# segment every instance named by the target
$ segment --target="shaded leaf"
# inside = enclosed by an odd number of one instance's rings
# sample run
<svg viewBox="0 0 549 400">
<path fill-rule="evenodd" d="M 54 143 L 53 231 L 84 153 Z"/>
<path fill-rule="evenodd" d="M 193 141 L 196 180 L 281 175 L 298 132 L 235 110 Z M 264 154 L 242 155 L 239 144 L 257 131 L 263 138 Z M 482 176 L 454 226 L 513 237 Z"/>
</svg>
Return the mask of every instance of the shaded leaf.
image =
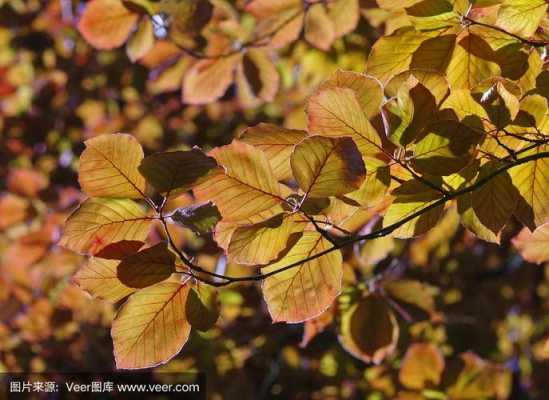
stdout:
<svg viewBox="0 0 549 400">
<path fill-rule="evenodd" d="M 203 234 L 211 231 L 216 224 L 222 219 L 216 206 L 211 202 L 206 202 L 208 203 L 197 204 L 176 209 L 173 213 L 171 217 L 173 221 L 191 229 L 198 234 Z"/>
<path fill-rule="evenodd" d="M 278 90 L 280 78 L 276 68 L 266 51 L 254 49 L 249 49 L 243 57 L 242 62 L 238 65 L 237 72 L 238 95 L 241 103 L 247 107 L 252 107 L 257 106 L 263 102 L 272 101 Z"/>
<path fill-rule="evenodd" d="M 433 313 L 435 310 L 435 304 L 434 297 L 438 292 L 437 288 L 420 281 L 405 279 L 388 281 L 383 284 L 383 288 L 388 294 L 396 299 L 408 304 L 414 305 L 429 313 Z"/>
<path fill-rule="evenodd" d="M 107 245 L 94 255 L 97 257 L 107 259 L 111 259 L 120 260 L 129 255 L 136 253 L 144 244 L 144 242 L 135 240 L 124 240 Z"/>
<path fill-rule="evenodd" d="M 187 319 L 191 326 L 196 329 L 202 331 L 206 331 L 213 327 L 219 317 L 219 307 L 217 301 L 217 292 L 212 288 L 206 286 L 202 286 L 196 289 L 191 289 L 188 295 L 185 307 Z"/>
<path fill-rule="evenodd" d="M 187 151 L 180 151 L 157 153 L 151 155 L 144 158 L 139 166 L 139 171 L 145 178 L 158 192 L 163 193 L 175 194 L 189 190 L 195 185 L 206 180 L 210 174 L 216 169 L 217 165 L 215 159 L 206 155 L 197 147 Z"/>
<path fill-rule="evenodd" d="M 120 263 L 117 268 L 117 275 L 120 281 L 126 286 L 141 289 L 156 284 L 170 277 L 175 271 L 175 256 L 167 247 L 166 243 L 161 242 L 154 246 L 125 257 Z"/>
</svg>

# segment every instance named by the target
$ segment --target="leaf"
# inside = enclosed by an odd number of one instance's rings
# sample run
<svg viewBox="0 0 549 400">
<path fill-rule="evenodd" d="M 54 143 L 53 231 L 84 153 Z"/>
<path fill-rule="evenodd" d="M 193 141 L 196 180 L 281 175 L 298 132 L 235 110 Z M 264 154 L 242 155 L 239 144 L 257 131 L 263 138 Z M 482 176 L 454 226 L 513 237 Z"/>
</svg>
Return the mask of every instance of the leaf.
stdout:
<svg viewBox="0 0 549 400">
<path fill-rule="evenodd" d="M 3 193 L 0 196 L 0 231 L 10 227 L 11 226 L 23 221 L 27 215 L 27 211 L 30 205 L 28 201 L 16 195 L 9 193 Z"/>
<path fill-rule="evenodd" d="M 135 288 L 129 287 L 122 283 L 118 277 L 117 270 L 120 261 L 116 260 L 110 260 L 93 257 L 77 271 L 73 278 L 73 282 L 82 289 L 89 293 L 94 297 L 114 303 L 119 301 L 136 291 Z"/>
<path fill-rule="evenodd" d="M 443 355 L 437 347 L 429 343 L 413 343 L 408 349 L 403 359 L 399 374 L 399 381 L 406 387 L 419 390 L 439 385 L 445 364 Z"/>
<path fill-rule="evenodd" d="M 447 78 L 452 89 L 458 89 L 465 88 L 470 89 L 487 79 L 500 75 L 501 71 L 499 66 L 496 62 L 494 52 L 488 43 L 481 37 L 473 34 L 470 34 L 459 40 L 456 46 L 446 72 Z"/>
<path fill-rule="evenodd" d="M 113 339 L 116 368 L 121 369 L 133 369 L 153 367 L 167 362 L 177 354 L 188 339 L 191 327 L 187 320 L 185 308 L 190 286 L 177 282 L 163 282 L 139 291 L 132 295 L 116 314 L 112 324 L 111 335 Z"/>
<path fill-rule="evenodd" d="M 363 156 L 374 156 L 381 152 L 381 140 L 377 133 L 370 123 L 360 104 L 358 94 L 355 90 L 344 87 L 335 87 L 318 91 L 310 97 L 307 107 L 308 123 L 309 132 L 316 134 L 333 137 L 350 136 L 355 142 Z"/>
<path fill-rule="evenodd" d="M 154 285 L 170 277 L 175 271 L 175 256 L 167 247 L 166 243 L 161 242 L 154 246 L 125 257 L 120 263 L 117 268 L 117 275 L 120 281 L 126 286 L 139 289 Z"/>
<path fill-rule="evenodd" d="M 208 177 L 217 167 L 215 159 L 206 155 L 197 147 L 187 151 L 180 151 L 157 153 L 151 155 L 144 158 L 139 166 L 139 171 L 152 186 L 160 193 L 177 194 L 189 190 L 197 184 L 205 181 Z"/>
<path fill-rule="evenodd" d="M 335 28 L 333 23 L 329 17 L 326 9 L 323 4 L 317 3 L 310 6 L 305 15 L 305 39 L 311 44 L 321 50 L 328 51 L 335 39 Z"/>
<path fill-rule="evenodd" d="M 282 128 L 272 124 L 261 123 L 257 125 L 246 129 L 242 134 L 238 140 L 251 145 L 259 149 L 264 152 L 272 168 L 274 174 L 277 180 L 287 180 L 293 178 L 290 162 L 290 156 L 293 150 L 295 144 L 299 143 L 307 136 L 307 132 L 300 130 Z"/>
<path fill-rule="evenodd" d="M 125 199 L 90 198 L 83 202 L 77 210 L 72 213 L 66 222 L 63 235 L 58 244 L 76 252 L 94 254 L 98 252 L 106 246 L 113 243 L 126 240 L 144 241 L 148 234 L 152 218 L 148 217 L 143 208 L 131 200 Z"/>
<path fill-rule="evenodd" d="M 253 225 L 248 225 L 237 227 L 232 234 L 227 251 L 229 260 L 240 264 L 257 265 L 264 265 L 276 259 L 287 248 L 289 239 L 291 234 L 300 230 L 290 215 L 280 214 L 266 221 Z"/>
<path fill-rule="evenodd" d="M 133 136 L 126 134 L 105 134 L 85 141 L 86 149 L 81 153 L 79 172 L 79 182 L 82 189 L 87 195 L 95 197 L 138 198 L 144 197 L 145 185 L 145 180 L 139 173 L 137 168 L 143 157 L 143 148 Z"/>
<path fill-rule="evenodd" d="M 499 244 L 500 242 L 500 237 L 498 233 L 495 233 L 481 222 L 472 206 L 472 195 L 469 193 L 458 197 L 457 201 L 458 209 L 461 219 L 461 224 L 479 238 L 489 242 Z"/>
<path fill-rule="evenodd" d="M 334 319 L 334 312 L 333 308 L 329 308 L 317 317 L 304 322 L 304 330 L 302 339 L 298 346 L 301 348 L 307 347 L 311 340 L 313 340 L 316 336 L 324 331 L 328 327 L 333 323 Z"/>
<path fill-rule="evenodd" d="M 513 185 L 518 189 L 519 196 L 518 201 L 518 206 L 515 212 L 516 216 L 527 226 L 532 230 L 548 221 L 549 219 L 549 157 L 544 157 L 533 161 L 522 164 L 510 169 L 509 172 Z M 521 158 L 546 152 L 549 152 L 549 145 L 544 144 L 521 154 Z"/>
<path fill-rule="evenodd" d="M 384 84 L 388 82 L 391 78 L 409 69 L 416 68 L 421 68 L 444 72 L 455 44 L 455 35 L 440 35 L 436 32 L 421 32 L 409 30 L 402 33 L 398 32 L 390 36 L 386 36 L 379 38 L 373 46 L 369 56 L 367 66 L 367 73 L 376 77 Z"/>
<path fill-rule="evenodd" d="M 208 154 L 217 160 L 218 164 L 225 168 L 225 172 L 216 172 L 204 182 L 194 187 L 193 191 L 199 201 L 213 201 L 225 221 L 237 222 L 245 219 L 267 210 L 278 204 L 281 204 L 284 200 L 281 196 L 281 192 L 270 165 L 264 153 L 250 145 L 236 141 L 228 145 L 216 148 Z"/>
<path fill-rule="evenodd" d="M 300 187 L 305 193 L 305 197 L 325 197 L 341 195 L 359 189 L 366 176 L 366 170 L 361 155 L 352 139 L 348 138 L 330 138 L 318 136 L 311 136 L 296 145 L 290 159 L 293 174 Z"/>
<path fill-rule="evenodd" d="M 546 14 L 548 6 L 546 0 L 504 0 L 498 11 L 497 18 L 497 26 L 507 31 L 523 37 L 527 38 L 533 35 L 539 26 L 542 19 Z"/>
<path fill-rule="evenodd" d="M 254 107 L 264 102 L 272 101 L 278 91 L 280 78 L 276 68 L 266 51 L 254 49 L 249 49 L 242 58 L 242 62 L 238 65 L 237 72 L 238 95 L 241 103 L 247 107 Z"/>
<path fill-rule="evenodd" d="M 203 27 L 208 23 L 212 16 L 213 12 L 213 7 L 209 0 L 188 0 L 184 1 L 170 0 L 164 0 L 159 3 L 157 12 L 163 12 L 170 15 L 174 32 L 170 33 L 177 39 L 180 35 L 195 35 L 199 34 Z"/>
<path fill-rule="evenodd" d="M 549 260 L 549 223 L 542 225 L 532 232 L 527 228 L 523 228 L 517 236 L 511 241 L 525 260 L 530 262 L 540 264 Z"/>
<path fill-rule="evenodd" d="M 398 280 L 390 280 L 383 284 L 384 290 L 391 296 L 398 300 L 408 304 L 414 305 L 431 314 L 435 311 L 435 305 L 434 296 L 438 293 L 438 289 L 435 287 L 419 281 L 407 279 L 400 279 Z"/>
<path fill-rule="evenodd" d="M 197 105 L 210 103 L 215 101 L 222 97 L 233 81 L 234 76 L 234 72 L 242 56 L 238 53 L 229 56 L 212 59 L 200 60 L 188 70 L 183 81 L 182 94 L 182 100 L 184 103 Z"/>
<path fill-rule="evenodd" d="M 359 103 L 362 110 L 366 115 L 366 117 L 371 118 L 380 112 L 381 106 L 383 99 L 383 90 L 379 81 L 374 77 L 351 71 L 338 70 L 316 88 L 316 92 L 320 92 L 327 89 L 342 88 L 352 89 Z"/>
<path fill-rule="evenodd" d="M 511 178 L 507 172 L 503 172 L 492 178 L 478 189 L 472 192 L 472 207 L 480 222 L 494 233 L 497 234 L 507 222 L 515 210 L 518 199 L 518 193 L 512 183 Z M 495 171 L 499 165 L 491 162 L 481 167 L 477 181 L 483 179 Z"/>
<path fill-rule="evenodd" d="M 153 25 L 151 21 L 148 17 L 144 17 L 139 23 L 137 31 L 134 33 L 128 42 L 126 51 L 129 58 L 132 62 L 135 62 L 141 58 L 150 51 L 154 43 L 154 38 Z"/>
<path fill-rule="evenodd" d="M 410 219 L 393 232 L 393 236 L 399 238 L 407 238 L 417 236 L 425 233 L 437 224 L 443 212 L 444 205 L 439 205 L 424 212 L 419 216 L 411 218 L 414 214 L 440 200 L 442 195 L 437 191 L 416 180 L 413 180 L 405 182 L 393 192 L 395 199 L 384 215 L 383 226 L 387 227 L 399 222 Z"/>
<path fill-rule="evenodd" d="M 337 0 L 335 1 L 326 3 L 328 11 L 328 15 L 334 27 L 334 33 L 336 38 L 342 37 L 342 36 L 355 30 L 360 18 L 359 0 Z"/>
<path fill-rule="evenodd" d="M 265 279 L 262 285 L 263 295 L 273 322 L 285 321 L 291 323 L 299 323 L 318 316 L 328 308 L 339 293 L 341 288 L 341 281 L 343 272 L 341 251 L 336 250 L 311 260 L 307 261 L 296 267 L 284 270 Z M 270 273 L 293 263 L 321 253 L 330 248 L 332 244 L 316 232 L 304 232 L 301 237 L 282 259 L 262 269 L 263 274 Z"/>
<path fill-rule="evenodd" d="M 222 219 L 216 206 L 211 202 L 206 202 L 208 203 L 197 204 L 176 209 L 171 216 L 172 220 L 183 226 L 191 229 L 198 234 L 203 234 L 211 231 L 216 224 Z"/>
<path fill-rule="evenodd" d="M 103 247 L 100 251 L 95 254 L 95 256 L 100 258 L 120 260 L 129 255 L 136 253 L 145 243 L 141 241 L 131 240 L 121 240 L 123 241 L 116 242 Z"/>
<path fill-rule="evenodd" d="M 359 203 L 360 205 L 370 207 L 378 204 L 383 200 L 391 182 L 390 173 L 390 169 L 383 163 L 374 159 L 368 159 L 365 161 L 366 169 L 366 178 L 359 189 L 345 195 L 345 197 Z"/>
<path fill-rule="evenodd" d="M 188 295 L 185 307 L 187 319 L 192 327 L 200 331 L 206 331 L 212 328 L 215 324 L 219 317 L 219 307 L 217 301 L 217 292 L 212 288 L 206 286 L 202 286 L 196 289 L 191 289 Z"/>
<path fill-rule="evenodd" d="M 471 160 L 474 149 L 481 138 L 479 133 L 463 124 L 453 121 L 443 121 L 433 123 L 426 127 L 425 133 L 421 140 L 417 142 L 414 151 L 413 165 L 415 170 L 419 172 L 433 175 L 442 176 L 448 175 L 457 172 L 466 166 Z"/>
<path fill-rule="evenodd" d="M 120 0 L 91 0 L 86 6 L 77 26 L 78 30 L 91 45 L 99 49 L 112 49 L 122 45 L 128 38 L 138 19 L 138 14 L 133 12 L 126 8 Z"/>
<path fill-rule="evenodd" d="M 453 9 L 453 7 L 450 1 L 442 0 L 423 0 L 409 7 L 405 8 L 407 14 L 410 18 L 411 23 L 419 30 L 425 30 L 438 29 L 451 26 L 459 23 L 458 16 Z"/>
<path fill-rule="evenodd" d="M 447 96 L 449 89 L 445 75 L 438 72 L 428 70 L 416 69 L 405 71 L 393 77 L 387 84 L 384 89 L 389 98 L 397 96 L 399 89 L 404 85 L 408 86 L 411 88 L 419 83 L 429 91 L 432 96 L 434 96 L 436 104 L 440 104 Z"/>
<path fill-rule="evenodd" d="M 393 313 L 386 303 L 380 298 L 375 295 L 368 295 L 352 305 L 349 309 L 343 311 L 341 318 L 339 340 L 344 349 L 355 357 L 367 363 L 373 363 L 378 364 L 384 359 L 395 351 L 399 335 L 399 328 L 395 317 Z"/>
</svg>

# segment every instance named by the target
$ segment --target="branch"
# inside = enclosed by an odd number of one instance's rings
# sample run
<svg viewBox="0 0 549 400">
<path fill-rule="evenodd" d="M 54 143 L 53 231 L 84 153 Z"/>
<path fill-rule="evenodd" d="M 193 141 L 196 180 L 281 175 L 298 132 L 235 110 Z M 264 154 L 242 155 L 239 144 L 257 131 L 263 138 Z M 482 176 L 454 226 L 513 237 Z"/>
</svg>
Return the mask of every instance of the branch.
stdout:
<svg viewBox="0 0 549 400">
<path fill-rule="evenodd" d="M 547 46 L 549 42 L 542 41 L 536 40 L 530 40 L 519 36 L 496 26 L 491 25 L 480 22 L 473 19 L 465 15 L 462 15 L 462 20 L 467 22 L 470 25 L 477 25 L 485 27 L 499 32 L 505 34 L 518 40 L 524 44 L 534 47 L 538 47 L 541 48 Z"/>
</svg>

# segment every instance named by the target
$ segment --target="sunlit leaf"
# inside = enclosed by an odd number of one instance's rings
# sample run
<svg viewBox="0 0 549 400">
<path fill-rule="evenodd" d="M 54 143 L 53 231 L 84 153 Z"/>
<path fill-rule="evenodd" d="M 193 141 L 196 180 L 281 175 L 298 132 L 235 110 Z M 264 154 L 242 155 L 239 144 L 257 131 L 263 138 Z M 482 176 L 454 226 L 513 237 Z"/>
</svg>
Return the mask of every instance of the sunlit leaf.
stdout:
<svg viewBox="0 0 549 400">
<path fill-rule="evenodd" d="M 401 279 L 399 280 L 387 281 L 383 286 L 385 291 L 394 298 L 408 304 L 414 305 L 426 311 L 426 312 L 431 313 L 435 311 L 435 306 L 434 297 L 438 292 L 437 288 L 422 282 L 414 280 Z"/>
<path fill-rule="evenodd" d="M 91 0 L 87 5 L 78 23 L 78 29 L 85 39 L 95 47 L 99 49 L 111 49 L 122 45 L 128 38 L 138 19 L 138 15 L 126 8 L 120 0 Z"/>
<path fill-rule="evenodd" d="M 323 332 L 326 328 L 332 324 L 334 320 L 334 308 L 329 308 L 317 317 L 312 319 L 305 321 L 304 326 L 304 330 L 302 339 L 299 346 L 303 348 L 307 347 L 310 342 L 318 335 Z"/>
<path fill-rule="evenodd" d="M 125 240 L 144 241 L 148 234 L 152 218 L 148 216 L 143 208 L 131 200 L 127 199 L 116 199 L 90 198 L 83 203 L 67 220 L 64 228 L 64 232 L 59 244 L 75 252 L 95 254 L 109 244 Z"/>
<path fill-rule="evenodd" d="M 143 151 L 141 146 L 133 136 L 126 134 L 115 134 L 111 135 L 100 135 L 85 142 L 86 148 L 80 156 L 79 182 L 83 191 L 90 196 L 98 197 L 143 198 L 145 189 L 145 179 L 139 174 L 138 167 L 143 157 Z"/>
<path fill-rule="evenodd" d="M 501 28 L 513 33 L 527 38 L 534 34 L 539 25 L 541 20 L 547 11 L 548 5 L 545 0 L 504 0 L 498 11 L 497 20 L 497 25 Z"/>
<path fill-rule="evenodd" d="M 283 202 L 278 184 L 268 160 L 263 152 L 246 143 L 234 141 L 232 144 L 214 149 L 208 154 L 217 160 L 218 164 L 224 167 L 225 172 L 216 172 L 204 182 L 194 187 L 193 191 L 199 201 L 213 201 L 226 221 L 236 221 L 248 218 Z"/>
<path fill-rule="evenodd" d="M 254 146 L 263 151 L 272 166 L 273 172 L 278 180 L 286 180 L 292 178 L 292 174 L 290 162 L 290 156 L 293 150 L 295 144 L 299 143 L 307 136 L 307 132 L 299 130 L 288 129 L 265 123 L 261 123 L 253 127 L 246 129 L 240 137 L 239 140 Z"/>
<path fill-rule="evenodd" d="M 128 56 L 133 63 L 143 57 L 152 47 L 154 43 L 154 38 L 153 25 L 151 21 L 148 17 L 144 17 L 139 23 L 137 31 L 134 33 L 128 42 L 127 47 L 127 52 Z"/>
<path fill-rule="evenodd" d="M 305 16 L 305 39 L 314 46 L 322 50 L 327 50 L 331 47 L 332 43 L 335 38 L 335 28 L 333 23 L 329 17 L 326 9 L 323 4 L 317 3 L 310 6 Z"/>
<path fill-rule="evenodd" d="M 402 384 L 411 389 L 423 389 L 432 385 L 436 386 L 440 383 L 443 370 L 445 365 L 444 358 L 441 352 L 435 345 L 427 343 L 414 343 L 408 349 L 403 359 L 399 374 L 399 379 Z"/>
<path fill-rule="evenodd" d="M 137 290 L 122 283 L 118 277 L 117 272 L 117 268 L 120 262 L 119 260 L 110 260 L 94 257 L 81 267 L 73 277 L 73 281 L 81 288 L 97 298 L 111 302 L 117 302 L 126 297 Z"/>
<path fill-rule="evenodd" d="M 238 95 L 241 103 L 248 107 L 254 107 L 265 101 L 272 101 L 277 93 L 279 85 L 279 74 L 269 55 L 266 51 L 251 49 L 247 51 L 237 69 L 237 75 Z"/>
<path fill-rule="evenodd" d="M 399 335 L 399 329 L 395 316 L 385 301 L 375 295 L 368 295 L 354 304 L 348 309 L 343 312 L 341 319 L 339 340 L 342 345 L 349 353 L 367 363 L 373 362 L 377 364 L 395 351 Z"/>
<path fill-rule="evenodd" d="M 341 195 L 356 190 L 360 187 L 366 176 L 366 172 L 361 155 L 351 138 L 331 138 L 319 136 L 312 136 L 297 144 L 291 156 L 291 163 L 293 174 L 301 189 L 305 192 L 305 196 L 314 197 L 325 197 Z"/>
<path fill-rule="evenodd" d="M 113 321 L 111 333 L 114 345 L 114 352 L 117 369 L 131 369 L 152 367 L 165 363 L 177 354 L 188 339 L 191 327 L 187 320 L 185 307 L 190 287 L 179 282 L 163 282 L 139 291 L 132 295 L 117 313 Z"/>
<path fill-rule="evenodd" d="M 549 260 L 549 223 L 546 223 L 532 232 L 527 228 L 523 228 L 517 236 L 512 241 L 514 245 L 525 260 L 539 264 Z"/>
<path fill-rule="evenodd" d="M 265 279 L 262 286 L 263 294 L 271 316 L 274 322 L 283 321 L 294 323 L 302 322 L 319 315 L 331 305 L 341 288 L 341 281 L 343 272 L 342 265 L 342 257 L 340 251 L 336 250 L 303 263 L 296 267 L 284 270 Z M 302 236 L 282 259 L 262 269 L 263 275 L 280 269 L 295 262 L 301 261 L 309 257 L 318 255 L 330 248 L 331 244 L 317 232 L 305 232 Z"/>
</svg>

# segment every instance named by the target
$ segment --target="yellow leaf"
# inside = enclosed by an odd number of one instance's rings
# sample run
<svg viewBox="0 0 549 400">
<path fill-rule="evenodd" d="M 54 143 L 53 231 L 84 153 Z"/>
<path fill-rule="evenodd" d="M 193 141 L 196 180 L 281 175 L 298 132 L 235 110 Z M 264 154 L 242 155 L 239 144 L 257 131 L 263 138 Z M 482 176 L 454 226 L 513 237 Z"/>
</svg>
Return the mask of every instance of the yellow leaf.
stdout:
<svg viewBox="0 0 549 400">
<path fill-rule="evenodd" d="M 405 9 L 407 14 L 415 28 L 419 30 L 427 30 L 443 28 L 459 23 L 458 15 L 453 9 L 451 2 L 446 0 L 423 0 Z"/>
<path fill-rule="evenodd" d="M 145 179 L 139 174 L 138 167 L 143 157 L 143 150 L 141 146 L 133 136 L 126 134 L 105 134 L 85 141 L 86 149 L 81 153 L 79 172 L 79 182 L 82 189 L 87 195 L 95 197 L 138 198 L 144 197 L 145 185 Z"/>
<path fill-rule="evenodd" d="M 72 280 L 81 288 L 89 293 L 94 297 L 114 303 L 119 301 L 137 290 L 137 289 L 124 285 L 117 276 L 117 267 L 120 262 L 119 260 L 108 260 L 95 257 L 89 260 L 86 264 L 79 269 Z"/>
<path fill-rule="evenodd" d="M 197 147 L 187 151 L 181 151 L 157 153 L 151 155 L 144 158 L 139 166 L 139 171 L 154 188 L 159 192 L 175 195 L 190 189 L 195 185 L 206 180 L 212 174 L 218 169 L 215 159 L 206 155 Z"/>
<path fill-rule="evenodd" d="M 331 2 L 327 2 L 326 4 L 328 11 L 328 15 L 333 24 L 334 28 L 335 37 L 338 38 L 354 30 L 359 22 L 360 15 L 359 0 L 336 0 Z"/>
<path fill-rule="evenodd" d="M 153 26 L 151 21 L 149 17 L 144 17 L 140 22 L 137 30 L 132 36 L 128 42 L 126 51 L 130 60 L 134 62 L 138 60 L 148 53 L 151 49 L 154 43 L 154 37 Z"/>
<path fill-rule="evenodd" d="M 299 227 L 290 215 L 282 214 L 274 217 L 268 220 L 254 225 L 240 226 L 236 228 L 231 237 L 227 252 L 229 260 L 240 264 L 259 265 L 264 265 L 277 258 L 288 246 L 288 242 L 291 234 L 298 231 Z"/>
<path fill-rule="evenodd" d="M 316 92 L 320 92 L 326 89 L 341 88 L 347 88 L 353 90 L 360 106 L 368 119 L 380 113 L 381 106 L 383 99 L 383 91 L 380 83 L 376 78 L 363 74 L 351 71 L 338 70 L 316 88 Z"/>
<path fill-rule="evenodd" d="M 189 69 L 186 73 L 183 81 L 182 102 L 189 104 L 204 104 L 216 101 L 222 96 L 233 81 L 235 70 L 242 57 L 240 53 L 215 59 L 210 59 L 200 60 Z"/>
<path fill-rule="evenodd" d="M 268 102 L 273 100 L 278 90 L 280 78 L 276 68 L 267 52 L 263 50 L 253 49 L 248 49 L 237 69 L 237 81 L 238 95 L 241 103 L 247 107 L 254 107 L 259 105 L 263 102 Z"/>
<path fill-rule="evenodd" d="M 385 301 L 375 295 L 369 295 L 361 299 L 346 310 L 344 310 L 341 319 L 339 341 L 348 352 L 357 358 L 367 363 L 374 363 L 378 364 L 384 359 L 395 351 L 399 335 L 399 328 L 395 316 Z"/>
<path fill-rule="evenodd" d="M 321 50 L 328 51 L 335 39 L 335 28 L 333 22 L 329 17 L 326 9 L 323 4 L 318 3 L 316 4 L 312 4 L 307 11 L 305 17 L 305 39 L 311 44 Z"/>
<path fill-rule="evenodd" d="M 408 349 L 403 359 L 399 374 L 399 379 L 402 384 L 408 388 L 420 390 L 426 388 L 439 385 L 445 364 L 443 355 L 437 347 L 432 344 L 426 343 L 413 343 Z"/>
<path fill-rule="evenodd" d="M 90 198 L 81 204 L 79 208 L 73 212 L 66 222 L 63 235 L 59 244 L 70 250 L 81 253 L 95 254 L 109 244 L 125 240 L 144 241 L 148 234 L 152 218 L 147 216 L 143 208 L 131 200 L 125 199 Z"/>
<path fill-rule="evenodd" d="M 311 136 L 296 145 L 291 157 L 291 164 L 294 176 L 300 187 L 305 193 L 305 197 L 325 197 L 341 195 L 359 189 L 366 176 L 366 171 L 362 157 L 351 138 L 331 138 L 319 136 Z"/>
<path fill-rule="evenodd" d="M 446 72 L 449 83 L 452 89 L 472 88 L 484 80 L 501 75 L 501 70 L 495 59 L 495 55 L 493 50 L 485 40 L 478 35 L 470 34 L 459 40 L 455 48 L 451 60 Z"/>
<path fill-rule="evenodd" d="M 116 365 L 118 369 L 133 369 L 153 367 L 165 363 L 177 354 L 188 339 L 191 327 L 186 318 L 185 307 L 190 286 L 177 282 L 163 282 L 139 291 L 132 295 L 120 309 L 113 320 L 111 334 L 113 340 Z"/>
<path fill-rule="evenodd" d="M 247 143 L 263 151 L 270 163 L 277 180 L 287 180 L 293 178 L 290 162 L 290 156 L 293 150 L 295 144 L 299 143 L 307 136 L 307 132 L 300 130 L 282 128 L 272 124 L 261 123 L 246 129 L 239 138 L 240 141 Z"/>
<path fill-rule="evenodd" d="M 292 323 L 298 323 L 318 316 L 330 306 L 340 291 L 343 271 L 342 264 L 342 255 L 338 249 L 294 267 L 280 272 L 265 279 L 262 286 L 263 294 L 271 316 L 274 322 L 284 321 Z M 333 246 L 317 232 L 305 232 L 297 242 L 282 259 L 262 269 L 263 274 L 270 273 L 293 263 L 321 253 Z"/>
<path fill-rule="evenodd" d="M 546 0 L 505 0 L 499 9 L 496 22 L 498 27 L 522 37 L 527 38 L 533 35 L 539 26 L 542 19 L 546 14 L 548 6 Z"/>
<path fill-rule="evenodd" d="M 393 77 L 387 84 L 384 89 L 389 98 L 397 96 L 399 89 L 406 84 L 410 89 L 418 83 L 424 86 L 434 96 L 437 106 L 445 98 L 449 90 L 448 83 L 444 75 L 438 72 L 427 70 L 417 69 L 413 69 L 401 73 Z M 411 76 L 415 79 L 410 79 Z"/>
<path fill-rule="evenodd" d="M 216 148 L 208 154 L 217 160 L 218 164 L 224 167 L 224 172 L 215 172 L 204 182 L 194 187 L 193 191 L 199 201 L 213 201 L 218 208 L 225 222 L 237 222 L 248 218 L 284 202 L 280 189 L 268 160 L 263 152 L 246 143 L 234 141 L 229 145 Z"/>
<path fill-rule="evenodd" d="M 481 138 L 478 132 L 458 122 L 452 121 L 442 121 L 433 123 L 426 127 L 423 138 L 415 144 L 413 163 L 415 171 L 432 175 L 442 176 L 449 175 L 458 171 L 465 167 L 471 160 L 472 154 L 474 149 Z"/>
<path fill-rule="evenodd" d="M 533 161 L 516 166 L 509 171 L 513 185 L 518 189 L 519 194 L 517 211 L 515 213 L 520 220 L 532 230 L 548 221 L 549 219 L 549 158 L 545 157 Z M 549 152 L 549 145 L 544 144 L 521 154 L 521 158 L 545 152 Z"/>
<path fill-rule="evenodd" d="M 540 264 L 549 260 L 549 223 L 546 223 L 532 232 L 527 228 L 523 228 L 517 236 L 512 240 L 513 244 L 517 249 L 523 258 L 527 261 Z"/>
<path fill-rule="evenodd" d="M 91 0 L 87 5 L 78 23 L 78 29 L 87 41 L 95 47 L 99 49 L 111 49 L 122 45 L 128 38 L 138 19 L 138 14 L 127 9 L 120 0 Z"/>
<path fill-rule="evenodd" d="M 401 279 L 399 280 L 390 280 L 383 284 L 383 288 L 388 294 L 396 299 L 418 307 L 429 313 L 433 313 L 435 310 L 434 296 L 439 292 L 437 288 L 419 281 L 406 279 Z"/>
<path fill-rule="evenodd" d="M 308 127 L 310 132 L 316 134 L 333 137 L 344 136 L 350 136 L 355 142 L 363 156 L 374 156 L 382 152 L 381 145 L 381 139 L 369 121 L 359 101 L 358 93 L 354 90 L 346 87 L 335 87 L 318 91 L 310 97 L 307 108 L 308 122 Z"/>
<path fill-rule="evenodd" d="M 442 198 L 441 193 L 416 180 L 411 180 L 404 183 L 392 193 L 396 197 L 394 201 L 389 207 L 384 216 L 383 226 L 386 227 L 412 217 L 412 215 L 429 206 Z M 399 238 L 408 238 L 420 235 L 425 233 L 436 225 L 443 213 L 444 205 L 439 205 L 416 217 L 412 218 L 394 231 L 393 236 Z M 439 181 L 436 182 L 440 187 Z"/>
<path fill-rule="evenodd" d="M 359 189 L 355 191 L 346 194 L 345 197 L 359 203 L 360 205 L 370 207 L 378 204 L 383 200 L 391 182 L 390 173 L 390 168 L 380 161 L 373 159 L 365 159 L 366 172 L 366 178 Z"/>
</svg>

